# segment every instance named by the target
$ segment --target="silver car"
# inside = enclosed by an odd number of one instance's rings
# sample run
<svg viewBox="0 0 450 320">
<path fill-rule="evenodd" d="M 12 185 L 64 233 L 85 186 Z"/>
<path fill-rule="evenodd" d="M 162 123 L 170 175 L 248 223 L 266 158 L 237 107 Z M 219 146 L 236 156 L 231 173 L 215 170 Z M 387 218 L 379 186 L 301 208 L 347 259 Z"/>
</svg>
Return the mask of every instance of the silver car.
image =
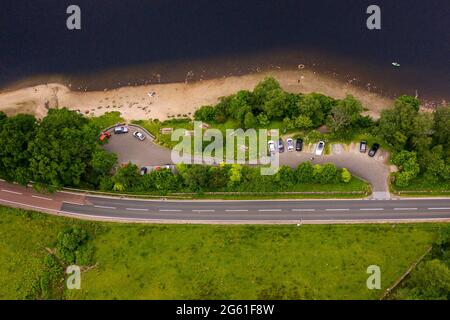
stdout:
<svg viewBox="0 0 450 320">
<path fill-rule="evenodd" d="M 141 141 L 145 140 L 145 135 L 142 133 L 138 131 L 135 131 L 133 134 L 133 136 L 140 140 Z"/>
</svg>

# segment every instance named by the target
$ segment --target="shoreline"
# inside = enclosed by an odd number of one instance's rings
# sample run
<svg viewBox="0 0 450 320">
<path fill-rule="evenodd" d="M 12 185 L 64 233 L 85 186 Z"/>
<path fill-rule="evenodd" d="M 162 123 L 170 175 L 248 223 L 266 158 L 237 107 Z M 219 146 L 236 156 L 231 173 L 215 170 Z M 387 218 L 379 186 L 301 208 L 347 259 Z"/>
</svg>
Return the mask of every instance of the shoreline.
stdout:
<svg viewBox="0 0 450 320">
<path fill-rule="evenodd" d="M 67 86 L 56 83 L 51 83 L 0 93 L 0 110 L 9 115 L 14 115 L 20 113 L 32 113 L 39 119 L 45 116 L 49 108 L 59 108 L 66 107 L 72 110 L 76 110 L 85 115 L 98 116 L 110 111 L 119 111 L 125 120 L 157 119 L 164 120 L 174 117 L 192 116 L 196 109 L 204 105 L 216 104 L 220 97 L 236 93 L 240 90 L 252 90 L 258 82 L 271 75 L 279 81 L 284 90 L 294 93 L 305 93 L 316 92 L 331 96 L 339 99 L 351 94 L 360 101 L 367 110 L 365 113 L 377 119 L 381 110 L 392 106 L 392 99 L 373 93 L 354 85 L 350 82 L 345 82 L 321 75 L 314 71 L 305 68 L 297 71 L 270 71 L 191 82 L 156 84 L 137 86 L 127 86 L 109 90 L 97 91 L 73 91 Z M 155 91 L 154 97 L 150 97 L 147 93 Z"/>
</svg>

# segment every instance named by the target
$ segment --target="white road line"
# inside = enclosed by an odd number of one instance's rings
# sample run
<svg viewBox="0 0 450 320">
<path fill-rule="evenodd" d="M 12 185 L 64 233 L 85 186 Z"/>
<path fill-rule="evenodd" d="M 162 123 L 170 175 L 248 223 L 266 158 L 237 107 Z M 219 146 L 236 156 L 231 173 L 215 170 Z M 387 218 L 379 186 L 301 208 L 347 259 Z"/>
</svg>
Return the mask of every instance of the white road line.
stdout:
<svg viewBox="0 0 450 320">
<path fill-rule="evenodd" d="M 394 210 L 401 211 L 407 211 L 418 210 L 418 208 L 394 208 Z"/>
<path fill-rule="evenodd" d="M 439 208 L 428 208 L 428 210 L 450 210 L 450 207 L 441 207 Z"/>
<path fill-rule="evenodd" d="M 104 206 L 98 205 L 94 205 L 95 208 L 110 209 L 117 209 L 116 207 Z"/>
<path fill-rule="evenodd" d="M 163 212 L 180 212 L 183 210 L 173 209 L 161 209 L 158 211 Z"/>
<path fill-rule="evenodd" d="M 126 210 L 133 211 L 149 211 L 148 209 L 140 208 L 126 208 Z"/>
<path fill-rule="evenodd" d="M 362 211 L 382 211 L 385 209 L 381 208 L 362 208 L 358 210 Z"/>
<path fill-rule="evenodd" d="M 316 211 L 314 210 L 316 209 L 292 209 L 291 211 L 306 212 Z"/>
<path fill-rule="evenodd" d="M 227 209 L 224 211 L 229 212 L 246 212 L 249 210 L 245 209 Z"/>
<path fill-rule="evenodd" d="M 195 210 L 192 210 L 192 212 L 213 212 L 216 210 L 210 209 L 199 209 Z"/>
<path fill-rule="evenodd" d="M 22 195 L 22 193 L 21 192 L 17 192 L 4 189 L 1 190 L 1 191 L 13 194 Z"/>
<path fill-rule="evenodd" d="M 75 203 L 75 202 L 66 201 L 62 201 L 62 203 L 70 204 L 75 205 L 83 206 L 84 204 Z"/>
<path fill-rule="evenodd" d="M 283 210 L 281 209 L 260 209 L 257 211 L 264 212 L 279 212 Z"/>
<path fill-rule="evenodd" d="M 53 199 L 44 197 L 32 195 L 33 198 L 37 198 L 38 199 L 52 201 L 52 200 Z"/>
<path fill-rule="evenodd" d="M 326 209 L 326 211 L 349 211 L 349 209 Z"/>
</svg>

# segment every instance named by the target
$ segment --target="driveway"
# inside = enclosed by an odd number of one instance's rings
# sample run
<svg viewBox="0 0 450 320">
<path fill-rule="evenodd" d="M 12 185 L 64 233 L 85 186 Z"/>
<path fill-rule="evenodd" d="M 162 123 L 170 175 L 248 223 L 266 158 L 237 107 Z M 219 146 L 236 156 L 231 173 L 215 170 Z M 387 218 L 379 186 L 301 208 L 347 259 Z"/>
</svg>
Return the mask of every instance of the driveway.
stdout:
<svg viewBox="0 0 450 320">
<path fill-rule="evenodd" d="M 314 164 L 334 163 L 339 168 L 347 168 L 353 174 L 371 183 L 375 198 L 389 198 L 389 193 L 388 180 L 390 172 L 389 166 L 387 163 L 387 153 L 380 150 L 374 158 L 369 157 L 367 153 L 360 153 L 357 144 L 345 145 L 335 144 L 330 146 L 332 152 L 328 155 L 318 156 L 314 155 L 315 145 L 306 146 L 302 152 L 285 152 L 280 155 L 280 164 L 295 167 L 300 163 L 306 161 L 310 161 Z M 310 160 L 313 156 L 315 160 Z"/>
<path fill-rule="evenodd" d="M 387 163 L 388 154 L 380 149 L 374 158 L 370 158 L 367 153 L 361 154 L 358 148 L 358 144 L 344 145 L 338 144 L 334 144 L 330 146 L 331 151 L 330 155 L 314 156 L 313 151 L 315 150 L 315 145 L 305 145 L 303 152 L 285 152 L 280 155 L 280 164 L 295 167 L 300 163 L 306 161 L 310 161 L 314 164 L 334 163 L 338 168 L 346 168 L 353 174 L 369 182 L 372 186 L 373 194 L 373 198 L 378 199 L 390 199 L 388 183 L 390 169 Z M 137 129 L 130 127 L 130 132 L 126 134 L 112 134 L 109 143 L 104 146 L 106 150 L 116 153 L 120 164 L 124 164 L 130 162 L 134 163 L 140 167 L 144 166 L 161 165 L 172 163 L 170 150 L 153 143 L 152 139 L 147 135 L 145 141 L 140 141 L 131 134 Z M 313 156 L 315 160 L 310 160 Z"/>
<path fill-rule="evenodd" d="M 152 142 L 152 138 L 145 133 L 146 138 L 144 141 L 140 141 L 131 134 L 138 129 L 129 126 L 129 132 L 125 134 L 114 134 L 110 129 L 111 137 L 108 143 L 104 147 L 107 151 L 112 152 L 117 154 L 119 164 L 124 164 L 131 162 L 140 167 L 144 166 L 159 165 L 164 165 L 170 163 L 172 163 L 170 150 L 167 149 Z M 138 131 L 142 132 L 144 131 L 140 130 Z"/>
</svg>

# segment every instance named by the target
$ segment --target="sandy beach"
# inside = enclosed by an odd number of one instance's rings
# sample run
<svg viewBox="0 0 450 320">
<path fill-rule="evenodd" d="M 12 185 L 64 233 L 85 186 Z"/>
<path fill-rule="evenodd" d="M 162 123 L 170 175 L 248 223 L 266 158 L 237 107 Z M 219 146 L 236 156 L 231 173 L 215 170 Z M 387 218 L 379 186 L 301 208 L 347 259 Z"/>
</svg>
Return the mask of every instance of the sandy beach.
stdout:
<svg viewBox="0 0 450 320">
<path fill-rule="evenodd" d="M 191 116 L 197 108 L 203 105 L 215 104 L 220 97 L 232 94 L 243 89 L 252 90 L 257 83 L 269 75 L 275 77 L 286 91 L 296 93 L 303 93 L 318 92 L 337 98 L 342 98 L 349 94 L 351 94 L 361 101 L 368 114 L 377 118 L 381 110 L 392 105 L 392 100 L 346 82 L 321 75 L 305 69 L 292 71 L 275 71 L 265 72 L 185 83 L 158 84 L 139 86 L 127 86 L 111 90 L 82 92 L 72 91 L 66 86 L 55 83 L 45 84 L 2 93 L 0 95 L 0 110 L 9 115 L 24 113 L 34 114 L 38 119 L 45 116 L 49 108 L 59 108 L 66 107 L 73 110 L 77 110 L 88 116 L 97 116 L 110 111 L 119 111 L 126 120 L 149 119 L 157 119 L 164 120 L 172 117 Z M 148 92 L 155 92 L 154 96 L 150 96 Z"/>
</svg>

